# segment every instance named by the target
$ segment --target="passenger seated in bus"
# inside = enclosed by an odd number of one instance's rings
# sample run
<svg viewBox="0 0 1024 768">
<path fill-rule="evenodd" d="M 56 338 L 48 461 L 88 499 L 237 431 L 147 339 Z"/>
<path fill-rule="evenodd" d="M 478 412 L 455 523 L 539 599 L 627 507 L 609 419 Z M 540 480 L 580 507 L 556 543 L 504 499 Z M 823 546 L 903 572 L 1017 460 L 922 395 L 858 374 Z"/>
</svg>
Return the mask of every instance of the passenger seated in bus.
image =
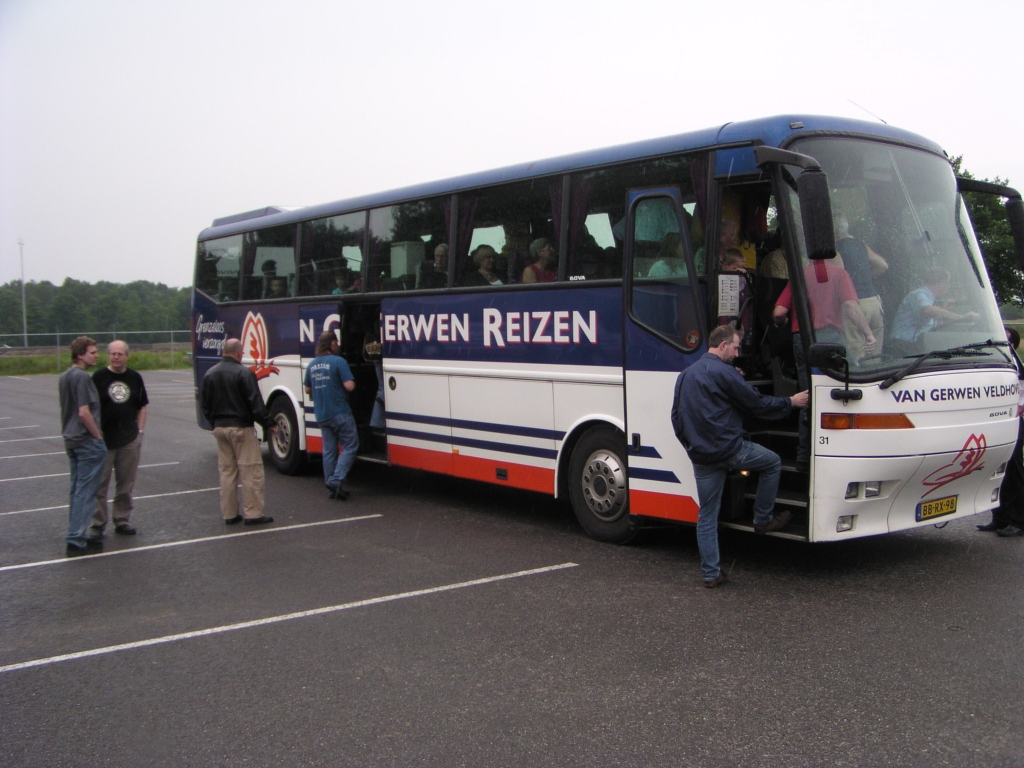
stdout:
<svg viewBox="0 0 1024 768">
<path fill-rule="evenodd" d="M 361 279 L 348 269 L 343 268 L 335 271 L 333 275 L 335 284 L 335 288 L 331 291 L 332 295 L 338 295 L 350 293 L 358 291 Z"/>
<path fill-rule="evenodd" d="M 495 271 L 495 267 L 497 255 L 495 249 L 489 245 L 480 245 L 471 252 L 471 258 L 478 269 L 465 275 L 462 284 L 466 286 L 497 286 L 504 284 Z"/>
<path fill-rule="evenodd" d="M 720 225 L 719 247 L 717 255 L 720 266 L 727 251 L 731 249 L 740 250 L 741 254 L 748 249 L 752 252 L 755 246 L 749 243 L 742 243 L 739 231 L 739 227 L 735 220 L 730 218 L 722 218 Z M 704 258 L 705 250 L 703 246 L 695 254 L 695 262 L 700 263 Z M 743 255 L 746 263 L 746 254 Z"/>
<path fill-rule="evenodd" d="M 738 249 L 732 248 L 727 250 L 722 260 L 721 271 L 746 274 L 747 270 L 746 268 L 744 255 Z"/>
<path fill-rule="evenodd" d="M 268 298 L 279 298 L 288 296 L 287 278 L 280 276 L 270 277 L 268 291 Z"/>
<path fill-rule="evenodd" d="M 845 317 L 849 316 L 865 336 L 865 351 L 870 354 L 876 348 L 876 340 L 859 305 L 856 292 L 848 273 L 833 259 L 814 260 L 803 271 L 814 331 L 815 341 L 823 343 L 845 344 L 842 330 Z M 793 351 L 796 362 L 799 386 L 801 390 L 809 389 L 809 379 L 797 315 L 793 308 L 792 283 L 789 283 L 781 294 L 773 311 L 773 319 L 776 325 L 783 325 L 789 317 L 793 334 Z M 796 459 L 798 467 L 804 468 L 809 464 L 810 446 L 810 425 L 804 410 L 800 417 L 798 436 L 799 442 Z"/>
<path fill-rule="evenodd" d="M 556 256 L 556 250 L 548 238 L 538 238 L 531 242 L 529 248 L 530 256 L 535 261 L 524 268 L 522 276 L 522 283 L 542 283 L 553 282 L 557 281 Z"/>
<path fill-rule="evenodd" d="M 860 306 L 869 324 L 878 343 L 875 354 L 881 354 L 884 334 L 883 307 L 872 278 L 880 276 L 889 268 L 885 259 L 860 240 L 850 235 L 848 219 L 842 212 L 837 212 L 834 222 L 837 251 L 842 255 L 844 267 L 851 277 L 858 296 Z M 863 335 L 852 321 L 847 320 L 844 326 L 844 332 L 848 348 L 848 360 L 856 366 L 865 355 Z"/>
<path fill-rule="evenodd" d="M 424 262 L 419 273 L 417 287 L 425 289 L 447 287 L 447 278 L 449 254 L 448 244 L 442 243 L 435 248 L 433 262 Z"/>
<path fill-rule="evenodd" d="M 923 335 L 941 325 L 952 322 L 974 322 L 980 319 L 980 314 L 973 311 L 961 314 L 954 312 L 941 305 L 950 303 L 941 301 L 949 294 L 951 283 L 951 275 L 944 269 L 935 266 L 926 272 L 923 279 L 924 284 L 908 293 L 902 301 L 896 314 L 890 339 L 892 346 L 891 352 L 896 356 L 920 353 L 920 340 Z"/>
<path fill-rule="evenodd" d="M 662 238 L 657 258 L 648 271 L 648 277 L 687 277 L 687 270 L 681 237 L 678 232 L 669 232 Z"/>
</svg>

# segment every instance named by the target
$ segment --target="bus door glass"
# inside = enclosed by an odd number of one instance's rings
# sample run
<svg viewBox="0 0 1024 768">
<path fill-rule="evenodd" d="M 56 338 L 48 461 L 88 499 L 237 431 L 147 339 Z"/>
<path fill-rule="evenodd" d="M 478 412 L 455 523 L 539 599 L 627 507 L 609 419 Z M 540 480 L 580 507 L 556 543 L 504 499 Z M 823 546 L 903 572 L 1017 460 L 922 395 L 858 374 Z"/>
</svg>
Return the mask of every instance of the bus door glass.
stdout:
<svg viewBox="0 0 1024 768">
<path fill-rule="evenodd" d="M 627 265 L 625 285 L 627 312 L 625 335 L 625 389 L 631 513 L 696 522 L 696 492 L 688 459 L 671 426 L 670 415 L 675 381 L 679 372 L 697 358 L 704 345 L 704 313 L 697 288 L 697 277 L 689 241 L 689 216 L 677 186 L 629 192 Z"/>
</svg>

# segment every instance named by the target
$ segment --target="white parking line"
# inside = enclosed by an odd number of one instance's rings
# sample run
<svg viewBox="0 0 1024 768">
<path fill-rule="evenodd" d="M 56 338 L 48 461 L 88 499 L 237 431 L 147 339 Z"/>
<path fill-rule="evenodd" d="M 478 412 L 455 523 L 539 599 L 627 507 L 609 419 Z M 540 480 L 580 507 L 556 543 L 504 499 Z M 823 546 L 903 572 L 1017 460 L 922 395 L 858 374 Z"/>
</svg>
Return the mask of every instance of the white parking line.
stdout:
<svg viewBox="0 0 1024 768">
<path fill-rule="evenodd" d="M 36 428 L 40 425 L 27 425 L 21 426 L 0 427 L 0 430 L 16 430 L 25 429 Z"/>
<path fill-rule="evenodd" d="M 368 515 L 284 526 L 234 533 L 148 545 L 69 558 L 64 558 L 11 565 L 0 567 L 0 572 L 10 571 L 49 565 L 82 561 L 128 554 L 139 552 L 235 538 L 260 534 L 276 533 L 286 531 L 311 527 L 335 524 L 383 517 L 382 513 Z"/>
<path fill-rule="evenodd" d="M 0 483 L 11 482 L 16 481 L 56 477 L 69 476 L 70 472 L 47 474 L 35 476 L 27 476 L 3 479 L 0 479 Z M 176 461 L 174 462 L 168 462 L 143 465 L 139 465 L 138 469 L 177 465 L 181 463 Z"/>
<path fill-rule="evenodd" d="M 8 665 L 0 667 L 0 673 L 49 665 L 55 663 L 202 637 L 332 613 L 406 599 L 456 590 L 577 567 L 576 563 L 568 562 L 556 565 L 504 574 L 468 581 L 390 595 L 261 619 L 177 634 L 117 645 L 104 647 Z"/>
<path fill-rule="evenodd" d="M 133 500 L 137 500 L 180 495 L 205 492 L 218 491 L 220 490 L 219 486 L 209 488 L 197 489 L 140 496 L 133 496 Z M 68 505 L 57 505 L 57 506 L 0 512 L 0 516 L 4 516 L 21 514 L 42 511 L 47 511 L 67 509 Z M 111 498 L 110 502 L 114 501 Z"/>
<path fill-rule="evenodd" d="M 4 440 L 0 440 L 0 443 L 8 443 L 29 441 L 38 440 L 43 440 L 62 439 L 62 435 L 58 435 L 56 436 L 45 436 L 28 438 L 24 438 Z"/>
<path fill-rule="evenodd" d="M 15 459 L 46 456 L 59 455 L 66 456 L 66 451 L 57 451 L 59 452 L 54 452 L 31 454 L 8 456 L 0 456 L 0 460 L 7 459 Z"/>
<path fill-rule="evenodd" d="M 25 377 L 13 376 L 7 376 L 6 378 L 21 380 L 26 381 L 31 381 L 31 379 Z"/>
</svg>

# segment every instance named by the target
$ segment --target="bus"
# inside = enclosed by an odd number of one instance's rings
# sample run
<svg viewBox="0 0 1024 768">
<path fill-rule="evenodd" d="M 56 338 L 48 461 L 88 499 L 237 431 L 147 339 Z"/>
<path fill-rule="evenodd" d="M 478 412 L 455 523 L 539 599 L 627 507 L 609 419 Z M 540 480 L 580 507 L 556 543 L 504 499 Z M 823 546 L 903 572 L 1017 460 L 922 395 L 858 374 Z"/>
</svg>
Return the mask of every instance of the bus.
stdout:
<svg viewBox="0 0 1024 768">
<path fill-rule="evenodd" d="M 748 422 L 750 437 L 783 457 L 783 476 L 776 504 L 794 512 L 790 525 L 775 535 L 812 542 L 841 540 L 947 522 L 993 508 L 1018 433 L 1018 375 L 962 192 L 984 192 L 1004 197 L 1019 257 L 1024 253 L 1024 205 L 1015 189 L 957 178 L 943 149 L 925 138 L 888 125 L 830 117 L 787 115 L 736 123 L 299 209 L 270 207 L 217 219 L 198 236 L 191 312 L 196 392 L 227 338 L 238 337 L 279 430 L 269 441 L 269 460 L 280 472 L 295 473 L 323 448 L 312 407 L 300 384 L 320 333 L 334 329 L 358 386 L 350 398 L 360 432 L 360 459 L 568 498 L 583 531 L 599 541 L 626 542 L 645 525 L 696 522 L 699 505 L 691 463 L 670 424 L 676 375 L 706 352 L 709 330 L 730 322 L 744 334 L 737 366 L 751 385 L 774 396 L 792 395 L 804 381 L 812 394 L 803 437 L 796 412 L 785 422 Z M 720 524 L 752 531 L 753 479 L 737 473 L 728 479 Z M 831 325 L 814 326 L 829 309 L 815 306 L 816 286 L 840 270 L 858 290 Z M 788 285 L 790 312 L 781 325 L 774 308 Z"/>
</svg>

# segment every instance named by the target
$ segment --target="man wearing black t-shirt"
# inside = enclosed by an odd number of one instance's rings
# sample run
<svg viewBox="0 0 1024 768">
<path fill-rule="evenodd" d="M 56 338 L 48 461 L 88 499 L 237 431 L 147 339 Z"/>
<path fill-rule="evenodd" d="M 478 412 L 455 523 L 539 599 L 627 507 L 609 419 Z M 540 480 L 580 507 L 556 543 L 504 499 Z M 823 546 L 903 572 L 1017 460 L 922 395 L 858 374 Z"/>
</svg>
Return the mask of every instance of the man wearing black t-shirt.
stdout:
<svg viewBox="0 0 1024 768">
<path fill-rule="evenodd" d="M 89 532 L 90 539 L 101 539 L 108 520 L 107 493 L 112 474 L 116 474 L 116 487 L 113 502 L 113 519 L 115 534 L 134 535 L 137 531 L 129 522 L 133 506 L 132 491 L 140 458 L 148 399 L 143 380 L 139 373 L 127 367 L 129 355 L 128 344 L 116 339 L 108 345 L 109 366 L 96 371 L 92 377 L 99 394 L 101 410 L 100 421 L 106 447 L 108 451 Z"/>
</svg>

